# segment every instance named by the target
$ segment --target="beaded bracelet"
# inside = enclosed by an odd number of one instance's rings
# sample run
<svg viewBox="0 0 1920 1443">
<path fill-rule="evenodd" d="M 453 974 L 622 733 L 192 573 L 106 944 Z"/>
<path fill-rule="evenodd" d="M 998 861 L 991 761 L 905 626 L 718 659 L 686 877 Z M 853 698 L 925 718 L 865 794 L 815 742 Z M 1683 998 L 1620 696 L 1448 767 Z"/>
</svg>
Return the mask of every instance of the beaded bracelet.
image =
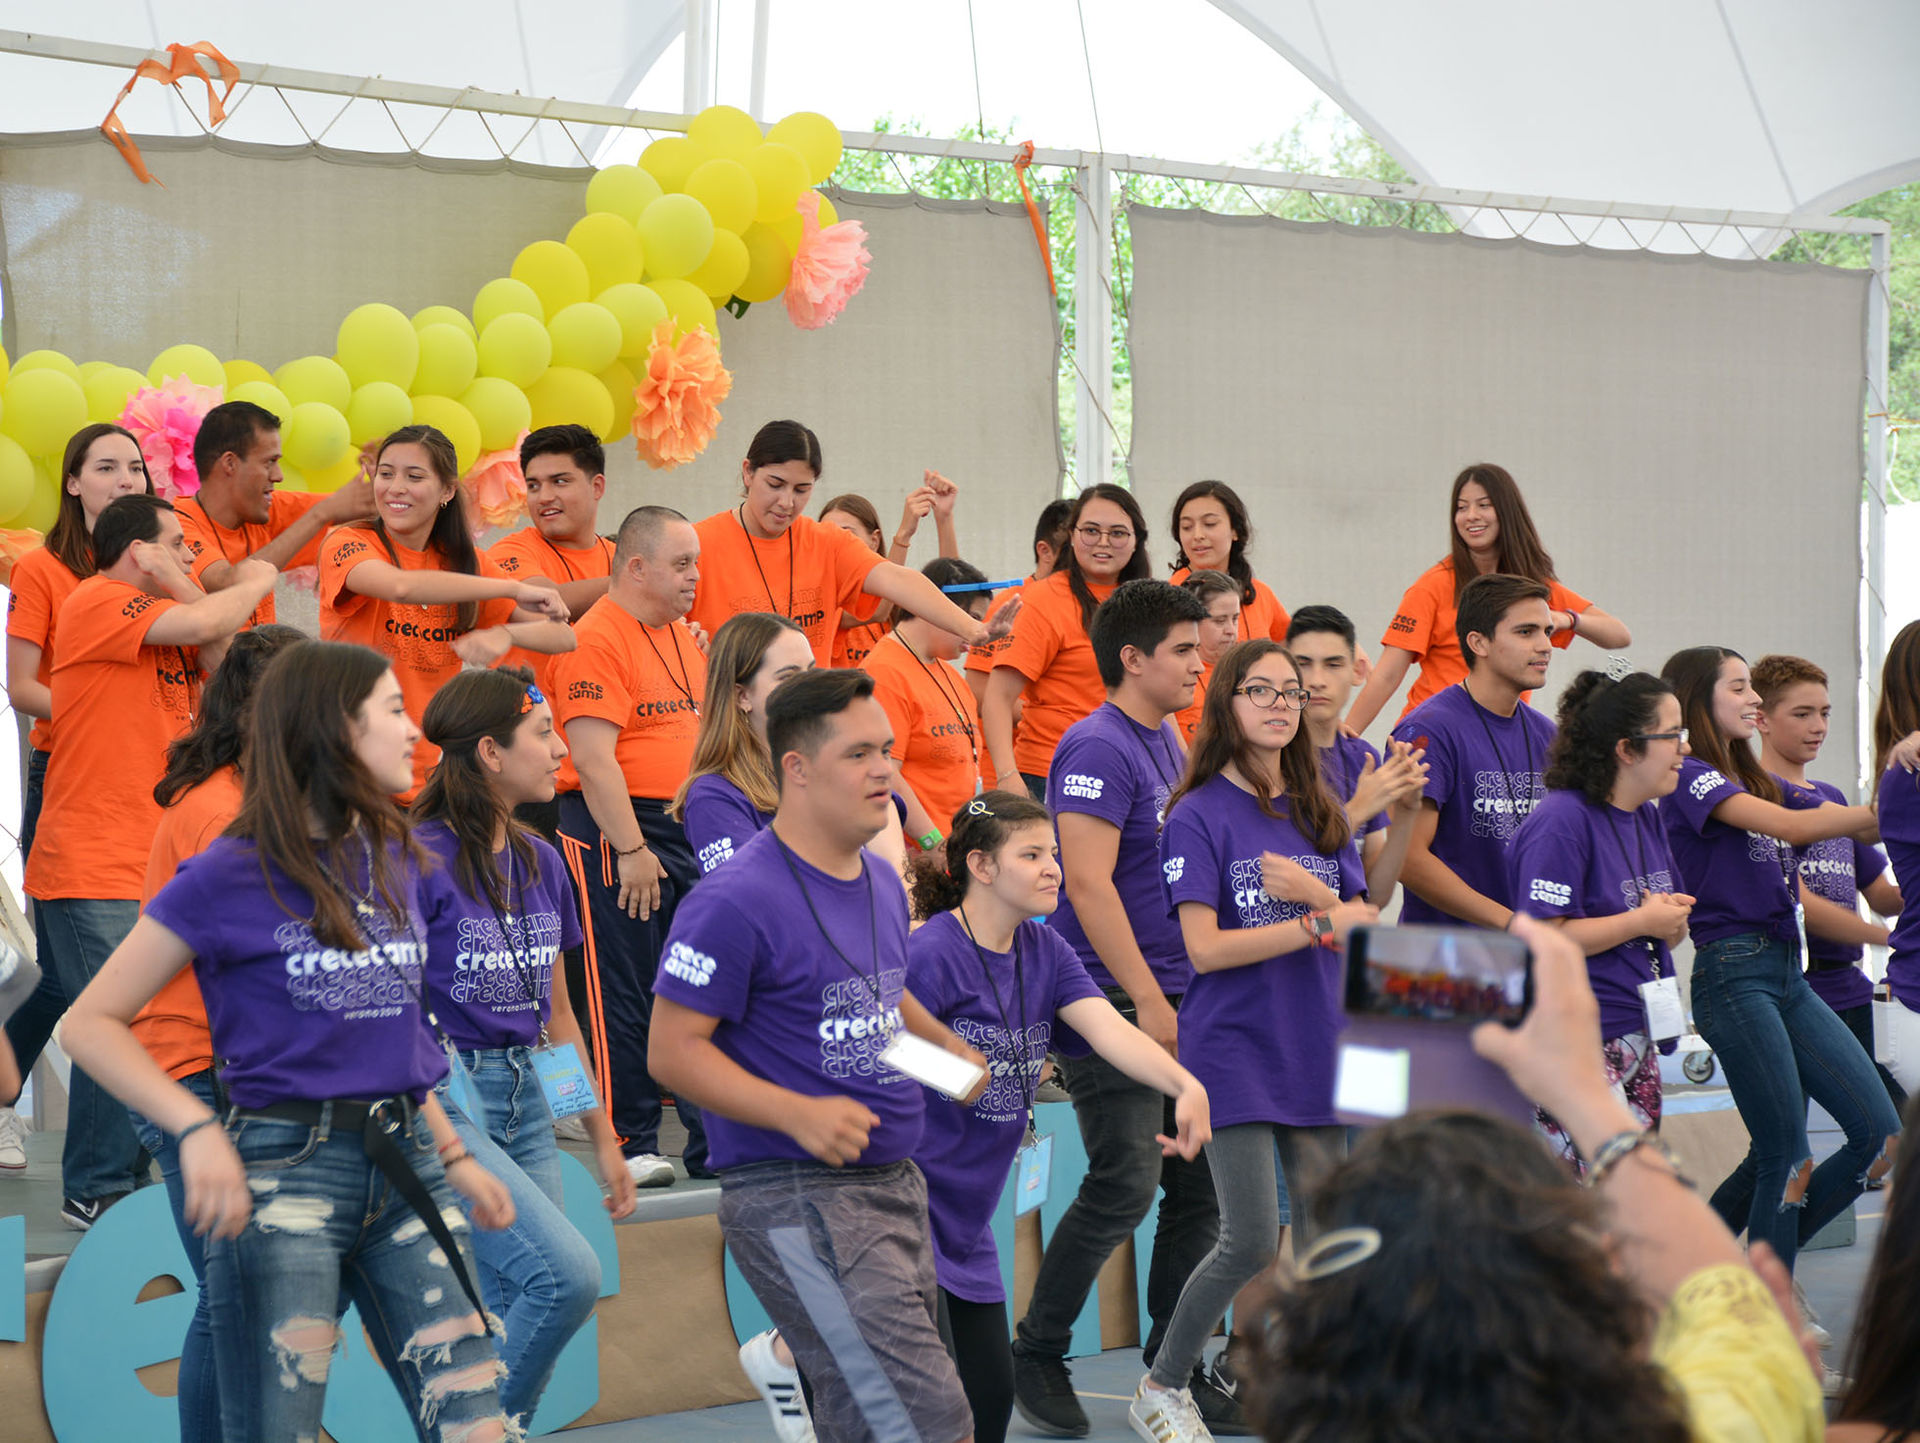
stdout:
<svg viewBox="0 0 1920 1443">
<path fill-rule="evenodd" d="M 1608 1138 L 1595 1149 L 1588 1166 L 1586 1181 L 1587 1187 L 1597 1187 L 1634 1151 L 1645 1148 L 1654 1152 L 1666 1162 L 1676 1180 L 1691 1189 L 1694 1185 L 1682 1172 L 1677 1158 L 1667 1144 L 1649 1130 L 1629 1130 Z"/>
<path fill-rule="evenodd" d="M 647 850 L 647 844 L 643 836 L 643 841 L 633 848 L 624 850 L 614 849 L 615 858 L 623 858 L 634 855 Z"/>
<path fill-rule="evenodd" d="M 190 1136 L 195 1132 L 209 1126 L 218 1124 L 220 1120 L 217 1115 L 209 1115 L 190 1124 L 175 1135 L 175 1145 L 177 1149 Z"/>
</svg>

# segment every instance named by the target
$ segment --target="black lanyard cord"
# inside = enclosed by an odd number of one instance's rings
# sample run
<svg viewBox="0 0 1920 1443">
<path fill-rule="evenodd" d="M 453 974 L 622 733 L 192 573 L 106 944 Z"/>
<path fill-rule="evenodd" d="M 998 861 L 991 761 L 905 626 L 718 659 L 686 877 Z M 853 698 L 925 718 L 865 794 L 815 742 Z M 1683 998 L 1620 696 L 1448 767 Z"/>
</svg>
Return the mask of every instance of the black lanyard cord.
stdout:
<svg viewBox="0 0 1920 1443">
<path fill-rule="evenodd" d="M 675 678 L 671 667 L 665 662 L 664 654 L 654 641 L 646 624 L 635 618 L 640 627 L 642 634 L 674 689 L 698 712 L 698 702 L 690 690 L 690 674 L 679 644 L 677 632 L 672 629 L 672 622 L 668 623 L 667 628 L 680 670 L 680 678 Z"/>
<path fill-rule="evenodd" d="M 769 605 L 769 611 L 777 611 L 777 605 L 769 582 L 758 558 L 756 540 L 744 521 L 744 501 L 736 509 L 736 514 L 749 545 L 749 553 L 761 580 Z M 791 522 L 786 531 L 789 555 L 788 602 L 784 614 L 789 620 L 793 620 L 794 598 L 795 546 Z"/>
<path fill-rule="evenodd" d="M 1611 804 L 1606 803 L 1609 830 L 1624 865 L 1629 870 L 1633 898 L 1636 906 L 1643 904 L 1650 893 L 1647 887 L 1648 869 L 1644 840 L 1638 810 L 1630 815 L 1638 867 L 1636 872 L 1634 859 L 1628 857 L 1624 841 L 1619 832 L 1618 819 Z M 1643 937 L 1651 963 L 1654 981 L 1661 980 L 1660 946 L 1653 937 Z"/>
<path fill-rule="evenodd" d="M 942 680 L 935 667 L 931 666 L 907 641 L 896 632 L 893 637 L 913 658 L 939 691 L 967 738 L 975 765 L 980 761 L 976 727 L 968 718 L 955 692 L 946 681 Z"/>
<path fill-rule="evenodd" d="M 977 938 L 962 906 L 954 908 L 954 914 L 970 941 L 982 967 L 986 982 L 1010 1048 L 1014 1053 L 1019 1069 L 1018 1076 L 1022 1102 L 1022 1117 L 1030 1122 L 1037 1094 L 1039 1074 L 1044 1060 L 1044 1053 L 1037 1053 L 1024 1045 L 1028 1015 L 1018 927 L 1014 932 L 1012 954 L 1017 1014 L 1022 1029 L 1017 1032 L 1010 1020 L 994 977 L 989 955 Z"/>
<path fill-rule="evenodd" d="M 816 927 L 832 953 L 852 975 L 869 991 L 877 1018 L 884 1019 L 886 1009 L 882 1000 L 880 954 L 878 935 L 877 905 L 871 873 L 867 870 L 865 858 L 861 857 L 862 877 L 865 882 L 869 912 L 873 970 L 870 980 L 841 950 L 825 926 L 802 876 L 792 851 L 775 830 L 774 839 L 803 898 Z"/>
<path fill-rule="evenodd" d="M 1500 769 L 1502 784 L 1516 827 L 1521 819 L 1519 812 L 1519 798 L 1513 790 L 1511 774 L 1487 718 L 1486 708 L 1481 707 L 1462 681 L 1461 689 L 1467 696 Z M 1517 703 L 1514 718 L 1518 724 L 1523 744 L 1529 804 L 1537 801 L 1537 774 L 1534 759 L 1531 734 L 1520 714 L 1520 708 L 1525 703 Z"/>
</svg>

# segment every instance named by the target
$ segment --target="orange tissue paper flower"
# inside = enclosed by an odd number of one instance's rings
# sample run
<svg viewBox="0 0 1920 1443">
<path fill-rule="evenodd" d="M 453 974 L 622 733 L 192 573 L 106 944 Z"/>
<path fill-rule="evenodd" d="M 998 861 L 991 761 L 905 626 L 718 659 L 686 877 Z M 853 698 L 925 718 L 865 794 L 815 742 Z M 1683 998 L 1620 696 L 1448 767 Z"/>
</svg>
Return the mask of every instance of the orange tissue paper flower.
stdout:
<svg viewBox="0 0 1920 1443">
<path fill-rule="evenodd" d="M 802 219 L 802 234 L 785 293 L 786 306 L 794 325 L 807 329 L 821 328 L 833 321 L 863 285 L 870 268 L 871 256 L 865 245 L 866 233 L 859 221 L 841 221 L 822 229 L 819 224 L 819 194 L 811 190 L 803 191 L 796 204 Z"/>
<path fill-rule="evenodd" d="M 25 555 L 40 546 L 44 539 L 41 532 L 30 529 L 0 529 L 0 586 L 9 586 L 15 564 Z"/>
<path fill-rule="evenodd" d="M 478 457 L 462 482 L 473 508 L 489 527 L 508 528 L 528 518 L 526 484 L 516 447 L 483 454 Z"/>
<path fill-rule="evenodd" d="M 716 341 L 702 328 L 692 329 L 675 342 L 671 319 L 656 326 L 645 369 L 634 390 L 635 407 L 631 423 L 639 457 L 655 470 L 669 469 L 696 458 L 711 440 L 720 421 L 719 405 L 731 391 L 732 375 L 722 366 Z"/>
</svg>

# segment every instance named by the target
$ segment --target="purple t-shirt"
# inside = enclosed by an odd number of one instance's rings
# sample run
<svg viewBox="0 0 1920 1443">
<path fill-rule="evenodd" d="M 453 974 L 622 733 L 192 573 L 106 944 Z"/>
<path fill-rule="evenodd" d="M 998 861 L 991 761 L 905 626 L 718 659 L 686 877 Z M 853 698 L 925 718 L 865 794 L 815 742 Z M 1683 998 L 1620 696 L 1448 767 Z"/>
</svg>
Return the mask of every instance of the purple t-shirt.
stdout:
<svg viewBox="0 0 1920 1443">
<path fill-rule="evenodd" d="M 1887 870 L 1888 860 L 1882 849 L 1849 837 L 1828 839 L 1794 850 L 1800 876 L 1808 891 L 1853 912 L 1857 909 L 1859 892 L 1876 881 Z M 1865 953 L 1862 944 L 1847 945 L 1808 931 L 1809 968 L 1807 978 L 1814 991 L 1836 1012 L 1869 1004 L 1872 997 L 1872 982 L 1859 965 Z M 1779 777 L 1787 806 L 1806 810 L 1828 802 L 1850 804 L 1845 794 L 1833 784 L 1814 779 L 1805 788 Z"/>
<path fill-rule="evenodd" d="M 1743 786 L 1695 757 L 1683 758 L 1677 788 L 1658 803 L 1674 857 L 1687 890 L 1696 897 L 1688 928 L 1694 945 L 1761 931 L 1797 947 L 1796 895 L 1789 892 L 1786 879 L 1792 870 L 1791 849 L 1774 838 L 1734 827 L 1711 817 L 1712 809 L 1728 798 L 1746 793 Z"/>
<path fill-rule="evenodd" d="M 1651 801 L 1632 813 L 1594 802 L 1576 790 L 1551 790 L 1521 826 L 1508 848 L 1508 862 L 1516 909 L 1547 919 L 1610 917 L 1635 910 L 1649 893 L 1678 892 L 1677 872 L 1657 808 Z M 1639 987 L 1656 976 L 1675 977 L 1670 950 L 1663 941 L 1642 937 L 1587 957 L 1589 977 L 1599 1005 L 1603 1041 L 1649 1030 Z"/>
<path fill-rule="evenodd" d="M 1049 772 L 1047 803 L 1054 813 L 1073 812 L 1097 817 L 1119 828 L 1121 835 L 1112 879 L 1139 949 L 1166 996 L 1179 996 L 1191 985 L 1192 972 L 1176 923 L 1167 912 L 1158 879 L 1158 834 L 1166 805 L 1184 770 L 1185 760 L 1175 727 L 1170 721 L 1153 731 L 1137 723 L 1109 701 L 1068 729 L 1056 748 Z M 1086 936 L 1064 889 L 1051 923 L 1077 952 L 1092 979 L 1103 987 L 1118 986 Z M 1071 876 L 1071 859 L 1062 855 L 1063 872 Z"/>
<path fill-rule="evenodd" d="M 1321 749 L 1319 753 L 1323 773 L 1339 800 L 1344 803 L 1352 800 L 1369 758 L 1378 766 L 1381 760 L 1379 752 L 1363 739 L 1340 733 L 1330 747 Z M 1386 828 L 1390 821 L 1389 813 L 1383 810 L 1367 820 L 1358 829 L 1359 836 L 1364 837 Z"/>
<path fill-rule="evenodd" d="M 1920 777 L 1897 766 L 1889 768 L 1880 780 L 1877 807 L 1881 837 L 1903 895 L 1920 896 Z M 1904 910 L 1891 934 L 1887 977 L 1893 996 L 1910 1009 L 1920 1011 L 1920 905 Z"/>
<path fill-rule="evenodd" d="M 908 987 L 917 1001 L 988 1058 L 993 1080 L 971 1108 L 932 1092 L 926 1096 L 925 1130 L 913 1156 L 927 1179 L 929 1220 L 937 1277 L 941 1286 L 964 1300 L 985 1303 L 1005 1301 L 999 1255 L 989 1227 L 1025 1129 L 1026 1113 L 1039 1071 L 1053 1042 L 1053 1020 L 1060 1007 L 1102 995 L 1071 947 L 1050 928 L 1035 920 L 1018 927 L 1012 953 L 978 950 L 953 912 L 936 914 L 908 940 Z"/>
<path fill-rule="evenodd" d="M 438 862 L 421 879 L 421 909 L 426 923 L 428 1000 L 450 1039 L 463 1050 L 535 1045 L 550 1011 L 553 966 L 563 949 L 582 945 L 581 923 L 559 854 L 541 838 L 529 837 L 534 854 L 531 874 L 509 850 L 499 855 L 503 870 L 510 869 L 503 891 L 505 910 L 497 913 L 483 891 L 478 897 L 462 889 L 456 865 L 457 842 L 448 828 L 436 820 L 416 829 L 415 836 Z"/>
<path fill-rule="evenodd" d="M 1436 693 L 1393 728 L 1392 738 L 1425 748 L 1428 777 L 1424 794 L 1440 810 L 1430 851 L 1467 885 L 1498 904 L 1513 907 L 1505 850 L 1520 824 L 1543 796 L 1542 773 L 1556 730 L 1552 722 L 1524 702 L 1507 718 L 1477 705 L 1462 682 Z M 1472 925 L 1439 909 L 1407 887 L 1400 916 L 1403 923 Z"/>
<path fill-rule="evenodd" d="M 1343 964 L 1339 953 L 1317 946 L 1277 954 L 1262 963 L 1194 974 L 1179 1010 L 1180 1059 L 1208 1091 L 1214 1128 L 1256 1122 L 1303 1126 L 1332 1125 L 1337 1036 L 1342 1027 Z M 1350 840 L 1331 855 L 1321 854 L 1289 820 L 1265 816 L 1252 795 L 1220 775 L 1183 797 L 1166 824 L 1161 844 L 1162 870 L 1173 909 L 1192 901 L 1213 908 L 1224 931 L 1289 922 L 1311 910 L 1300 904 L 1273 900 L 1262 890 L 1261 857 L 1268 851 L 1293 859 L 1346 900 L 1365 893 L 1365 874 L 1357 848 Z M 1275 807 L 1287 811 L 1285 797 Z"/>
<path fill-rule="evenodd" d="M 908 923 L 905 896 L 896 874 L 882 861 L 862 851 L 863 877 L 846 881 L 821 872 L 787 849 L 769 828 L 738 849 L 735 862 L 708 875 L 680 901 L 660 962 L 654 993 L 720 1022 L 712 1038 L 726 1056 L 757 1077 L 806 1096 L 848 1096 L 870 1108 L 881 1119 L 855 1166 L 889 1165 L 910 1155 L 921 1135 L 925 1090 L 877 1060 L 901 1022 L 900 1003 L 905 987 Z M 708 1112 L 705 1117 L 713 1167 L 720 1170 L 773 1159 L 807 1159 L 810 1155 L 791 1137 Z"/>
<path fill-rule="evenodd" d="M 373 948 L 349 952 L 327 947 L 315 938 L 308 920 L 315 911 L 311 894 L 270 865 L 271 893 L 252 842 L 223 837 L 181 864 L 174 877 L 147 906 L 144 914 L 173 932 L 193 951 L 195 972 L 205 999 L 214 1052 L 226 1060 L 222 1079 L 234 1105 L 251 1110 L 282 1102 L 380 1098 L 403 1094 L 419 1101 L 447 1072 L 447 1057 L 431 1033 L 419 1006 L 425 933 L 419 905 L 419 875 L 412 862 L 403 862 L 408 923 L 396 926 L 381 910 L 363 921 Z M 354 895 L 366 895 L 365 865 L 345 882 Z"/>
<path fill-rule="evenodd" d="M 702 877 L 729 859 L 771 821 L 771 815 L 758 811 L 734 782 L 716 773 L 705 773 L 689 785 L 683 809 L 683 828 Z"/>
</svg>

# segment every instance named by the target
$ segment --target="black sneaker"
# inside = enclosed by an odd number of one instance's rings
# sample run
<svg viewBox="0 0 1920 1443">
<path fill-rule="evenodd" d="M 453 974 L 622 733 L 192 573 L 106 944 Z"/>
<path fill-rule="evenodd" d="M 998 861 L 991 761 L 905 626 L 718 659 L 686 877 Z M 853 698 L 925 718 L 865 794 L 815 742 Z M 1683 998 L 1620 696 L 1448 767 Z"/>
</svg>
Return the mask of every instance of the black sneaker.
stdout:
<svg viewBox="0 0 1920 1443">
<path fill-rule="evenodd" d="M 126 1194 L 114 1194 L 102 1198 L 86 1199 L 64 1198 L 59 1215 L 62 1222 L 74 1230 L 84 1232 L 90 1229 L 106 1210 Z"/>
<path fill-rule="evenodd" d="M 1210 1432 L 1222 1436 L 1241 1436 L 1253 1434 L 1254 1430 L 1247 1421 L 1243 1407 L 1236 1396 L 1237 1385 L 1223 1387 L 1223 1382 L 1231 1382 L 1231 1372 L 1224 1381 L 1203 1366 L 1197 1366 L 1190 1379 L 1189 1390 L 1195 1406 Z"/>
<path fill-rule="evenodd" d="M 1016 1349 L 1013 1354 L 1015 1405 L 1022 1418 L 1032 1427 L 1043 1434 L 1059 1437 L 1086 1437 L 1090 1430 L 1089 1420 L 1076 1395 L 1064 1358 L 1027 1352 Z"/>
</svg>

